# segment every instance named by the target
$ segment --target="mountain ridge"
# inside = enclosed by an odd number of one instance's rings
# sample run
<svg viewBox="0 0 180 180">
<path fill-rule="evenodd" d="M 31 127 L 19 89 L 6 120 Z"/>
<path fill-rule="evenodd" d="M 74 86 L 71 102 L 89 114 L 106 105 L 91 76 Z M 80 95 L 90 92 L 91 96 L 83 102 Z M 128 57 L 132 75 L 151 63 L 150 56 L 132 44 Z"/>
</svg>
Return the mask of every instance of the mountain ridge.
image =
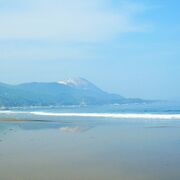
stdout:
<svg viewBox="0 0 180 180">
<path fill-rule="evenodd" d="M 144 102 L 144 100 L 127 98 L 121 96 L 116 94 L 109 93 L 101 89 L 89 81 L 83 78 L 74 78 L 76 79 L 71 79 L 55 82 L 38 82 L 24 83 L 16 85 L 12 85 L 0 83 L 0 107 L 13 107 L 36 106 L 51 106 L 72 105 L 97 105 L 111 104 L 134 103 L 139 103 Z"/>
</svg>

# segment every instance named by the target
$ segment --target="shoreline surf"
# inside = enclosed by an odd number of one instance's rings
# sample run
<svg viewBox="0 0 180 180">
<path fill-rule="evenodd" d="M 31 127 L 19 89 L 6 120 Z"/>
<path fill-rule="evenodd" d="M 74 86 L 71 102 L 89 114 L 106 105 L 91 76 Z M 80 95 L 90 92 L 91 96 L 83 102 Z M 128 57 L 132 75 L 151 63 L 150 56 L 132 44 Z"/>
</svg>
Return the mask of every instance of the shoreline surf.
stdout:
<svg viewBox="0 0 180 180">
<path fill-rule="evenodd" d="M 32 112 L 22 111 L 0 111 L 0 114 L 8 114 L 6 115 L 15 114 L 28 114 L 38 116 L 44 116 L 67 117 L 89 117 L 104 118 L 108 118 L 131 119 L 180 119 L 180 114 L 165 114 L 141 113 L 62 113 L 46 112 L 36 111 Z"/>
</svg>

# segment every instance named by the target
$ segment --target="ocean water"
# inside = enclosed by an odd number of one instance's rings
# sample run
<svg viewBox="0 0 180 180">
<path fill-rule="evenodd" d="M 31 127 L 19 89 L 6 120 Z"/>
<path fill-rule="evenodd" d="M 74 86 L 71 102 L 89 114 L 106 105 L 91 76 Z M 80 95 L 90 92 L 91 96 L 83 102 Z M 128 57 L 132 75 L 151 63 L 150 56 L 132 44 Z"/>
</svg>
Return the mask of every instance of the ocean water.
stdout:
<svg viewBox="0 0 180 180">
<path fill-rule="evenodd" d="M 135 118 L 133 119 L 139 118 L 160 119 L 179 119 L 180 117 L 180 102 L 154 102 L 154 103 L 132 104 L 113 105 L 91 106 L 72 106 L 50 107 L 39 107 L 25 108 L 27 107 L 21 108 L 15 108 L 0 110 L 0 117 L 15 117 L 22 118 L 20 117 L 28 118 L 26 117 L 31 118 L 41 116 L 44 118 L 48 116 L 52 116 L 50 117 L 57 116 L 55 117 L 61 116 L 66 117 L 64 116 L 89 117 L 105 117 L 110 118 L 108 117 L 115 118 Z"/>
<path fill-rule="evenodd" d="M 179 116 L 180 112 L 180 103 L 160 103 L 146 104 L 97 106 L 79 107 L 67 107 L 29 108 L 7 109 L 0 112 L 0 179 L 5 180 L 80 180 L 143 180 L 180 180 L 180 120 Z"/>
</svg>

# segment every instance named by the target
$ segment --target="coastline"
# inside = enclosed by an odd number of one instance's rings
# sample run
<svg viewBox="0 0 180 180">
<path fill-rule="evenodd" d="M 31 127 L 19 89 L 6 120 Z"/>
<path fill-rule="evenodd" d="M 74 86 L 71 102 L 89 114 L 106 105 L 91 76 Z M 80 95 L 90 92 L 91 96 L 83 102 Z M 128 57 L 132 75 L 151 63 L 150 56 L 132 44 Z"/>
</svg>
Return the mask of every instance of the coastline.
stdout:
<svg viewBox="0 0 180 180">
<path fill-rule="evenodd" d="M 51 112 L 33 111 L 30 112 L 26 111 L 0 111 L 0 114 L 5 115 L 22 114 L 26 115 L 43 116 L 68 117 L 88 117 L 105 118 L 109 118 L 126 119 L 168 119 L 175 119 L 179 120 L 180 118 L 180 114 L 169 114 L 151 113 L 69 113 L 71 112 L 67 113 L 61 112 L 62 113 L 55 112 Z"/>
</svg>

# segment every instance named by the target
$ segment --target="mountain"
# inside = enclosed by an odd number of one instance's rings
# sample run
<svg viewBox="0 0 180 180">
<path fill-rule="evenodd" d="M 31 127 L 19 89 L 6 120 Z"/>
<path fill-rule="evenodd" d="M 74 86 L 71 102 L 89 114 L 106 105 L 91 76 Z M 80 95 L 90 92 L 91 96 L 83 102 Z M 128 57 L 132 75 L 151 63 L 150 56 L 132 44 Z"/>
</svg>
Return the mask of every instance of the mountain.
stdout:
<svg viewBox="0 0 180 180">
<path fill-rule="evenodd" d="M 125 98 L 119 95 L 115 94 L 108 93 L 102 90 L 89 81 L 82 78 L 75 78 L 57 82 L 47 83 L 37 82 L 20 84 L 18 85 L 11 85 L 0 83 L 0 107 L 11 107 L 34 106 L 50 106 L 73 105 L 94 105 L 113 104 L 130 103 L 134 103 L 145 102 L 140 99 L 131 99 Z"/>
</svg>

